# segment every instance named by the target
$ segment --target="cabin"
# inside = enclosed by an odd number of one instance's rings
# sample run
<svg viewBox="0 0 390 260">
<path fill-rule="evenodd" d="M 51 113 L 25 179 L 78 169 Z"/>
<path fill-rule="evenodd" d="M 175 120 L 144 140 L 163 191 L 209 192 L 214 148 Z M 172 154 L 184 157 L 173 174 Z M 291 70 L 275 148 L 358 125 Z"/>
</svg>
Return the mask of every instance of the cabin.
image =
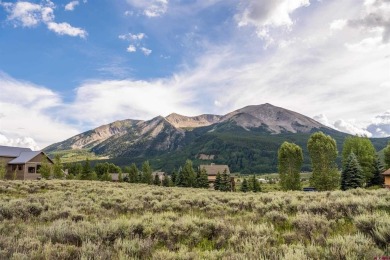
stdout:
<svg viewBox="0 0 390 260">
<path fill-rule="evenodd" d="M 390 167 L 388 170 L 381 174 L 384 175 L 384 187 L 390 189 Z"/>
<path fill-rule="evenodd" d="M 230 174 L 230 170 L 228 166 L 229 165 L 217 165 L 213 163 L 209 164 L 211 165 L 201 165 L 199 166 L 200 170 L 205 169 L 208 176 L 208 181 L 211 188 L 212 188 L 216 179 L 218 173 L 223 174 L 225 171 L 229 176 Z M 230 176 L 230 180 L 232 188 L 232 190 L 235 190 L 235 180 L 233 176 Z"/>
<path fill-rule="evenodd" d="M 0 146 L 0 162 L 5 166 L 6 172 L 5 177 L 6 179 L 29 180 L 33 180 L 40 179 L 42 176 L 38 173 L 43 161 L 46 160 L 50 164 L 54 164 L 52 160 L 42 151 L 33 151 L 29 148 L 25 148 L 6 146 Z"/>
</svg>

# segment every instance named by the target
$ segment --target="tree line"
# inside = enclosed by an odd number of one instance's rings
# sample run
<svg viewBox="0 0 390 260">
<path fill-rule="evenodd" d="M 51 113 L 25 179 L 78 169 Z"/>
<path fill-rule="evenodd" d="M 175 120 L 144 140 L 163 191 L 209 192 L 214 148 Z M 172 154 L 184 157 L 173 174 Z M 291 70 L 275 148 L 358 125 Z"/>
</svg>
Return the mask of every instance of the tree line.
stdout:
<svg viewBox="0 0 390 260">
<path fill-rule="evenodd" d="M 312 166 L 312 176 L 309 184 L 319 191 L 332 190 L 340 188 L 344 190 L 361 187 L 381 186 L 384 182 L 384 177 L 382 174 L 386 168 L 390 168 L 390 142 L 384 150 L 384 166 L 369 138 L 366 137 L 354 136 L 347 137 L 344 142 L 342 152 L 342 166 L 341 175 L 337 166 L 336 161 L 338 154 L 336 141 L 332 137 L 321 132 L 316 132 L 310 136 L 307 144 Z M 301 190 L 300 174 L 303 161 L 303 157 L 302 148 L 294 143 L 284 142 L 280 147 L 278 151 L 278 171 L 280 175 L 280 185 L 283 190 Z"/>
</svg>

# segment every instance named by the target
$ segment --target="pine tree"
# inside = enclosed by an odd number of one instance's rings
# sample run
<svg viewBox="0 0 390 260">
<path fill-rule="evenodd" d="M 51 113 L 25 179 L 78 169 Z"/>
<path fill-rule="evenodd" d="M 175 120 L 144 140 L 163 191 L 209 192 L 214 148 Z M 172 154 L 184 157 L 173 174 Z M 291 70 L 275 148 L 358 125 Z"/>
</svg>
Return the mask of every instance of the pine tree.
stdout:
<svg viewBox="0 0 390 260">
<path fill-rule="evenodd" d="M 357 158 L 353 152 L 351 152 L 347 159 L 346 163 L 345 161 L 345 166 L 342 173 L 341 182 L 341 189 L 343 190 L 354 189 L 354 188 L 363 187 L 364 181 L 364 173 L 357 159 Z"/>
<path fill-rule="evenodd" d="M 252 191 L 255 192 L 261 192 L 261 188 L 260 184 L 255 175 L 253 175 L 251 179 L 252 187 Z"/>
<path fill-rule="evenodd" d="M 156 173 L 154 176 L 153 184 L 159 186 L 161 185 L 161 181 L 158 174 Z"/>
<path fill-rule="evenodd" d="M 178 184 L 178 186 L 183 187 L 193 187 L 195 184 L 195 179 L 196 177 L 195 172 L 193 168 L 192 162 L 191 160 L 187 160 L 183 168 L 179 173 Z"/>
<path fill-rule="evenodd" d="M 240 190 L 242 192 L 248 192 L 249 190 L 248 183 L 246 179 L 244 177 L 244 179 L 241 185 Z"/>
<path fill-rule="evenodd" d="M 216 190 L 220 190 L 221 183 L 222 181 L 222 177 L 219 171 L 216 176 L 216 178 L 214 184 L 214 189 Z"/>
<path fill-rule="evenodd" d="M 166 187 L 170 187 L 171 185 L 171 181 L 168 175 L 166 174 L 165 173 L 163 178 L 162 185 L 162 186 Z"/>
<path fill-rule="evenodd" d="M 382 174 L 385 170 L 383 165 L 379 157 L 377 155 L 376 158 L 376 162 L 374 166 L 374 169 L 373 176 L 369 183 L 369 186 L 376 186 L 374 185 L 382 186 L 384 183 L 384 177 Z"/>
<path fill-rule="evenodd" d="M 47 158 L 45 156 L 42 160 L 41 166 L 40 167 L 38 171 L 39 172 L 42 178 L 49 179 L 52 173 L 52 167 L 48 162 Z"/>
<path fill-rule="evenodd" d="M 303 155 L 301 147 L 295 144 L 287 142 L 284 142 L 281 146 L 278 151 L 278 168 L 280 179 L 280 185 L 282 189 L 286 191 L 289 190 L 301 190 L 300 173 L 303 161 Z"/>
<path fill-rule="evenodd" d="M 88 180 L 92 177 L 91 176 L 92 171 L 90 163 L 88 158 L 87 157 L 84 163 L 82 168 L 81 179 L 84 180 Z"/>
<path fill-rule="evenodd" d="M 63 177 L 63 167 L 62 165 L 60 156 L 57 154 L 54 159 L 53 172 L 53 178 L 60 179 L 64 178 Z"/>
<path fill-rule="evenodd" d="M 176 170 L 173 170 L 172 174 L 171 175 L 171 180 L 174 185 L 176 185 L 177 178 L 177 174 Z"/>
<path fill-rule="evenodd" d="M 220 185 L 219 190 L 224 191 L 231 191 L 230 179 L 228 174 L 227 173 L 226 169 L 225 169 L 221 177 L 221 181 Z"/>
<path fill-rule="evenodd" d="M 205 168 L 202 168 L 200 171 L 198 183 L 198 187 L 201 188 L 209 188 L 208 176 Z"/>
<path fill-rule="evenodd" d="M 145 161 L 142 166 L 142 182 L 148 184 L 152 184 L 153 180 L 152 174 L 152 170 L 150 166 L 149 161 Z"/>
</svg>

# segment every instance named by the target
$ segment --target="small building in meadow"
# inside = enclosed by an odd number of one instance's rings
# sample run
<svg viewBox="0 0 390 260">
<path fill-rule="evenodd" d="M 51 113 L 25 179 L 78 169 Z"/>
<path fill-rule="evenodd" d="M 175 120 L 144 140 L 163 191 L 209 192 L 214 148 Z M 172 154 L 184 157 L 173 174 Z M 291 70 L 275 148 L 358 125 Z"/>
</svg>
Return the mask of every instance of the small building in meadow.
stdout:
<svg viewBox="0 0 390 260">
<path fill-rule="evenodd" d="M 29 180 L 39 179 L 41 176 L 38 172 L 41 166 L 43 161 L 46 160 L 50 164 L 54 164 L 52 160 L 42 151 L 33 151 L 29 148 L 25 148 L 6 146 L 0 146 L 0 162 L 5 166 L 6 172 L 5 177 L 6 179 Z"/>
<path fill-rule="evenodd" d="M 210 187 L 213 187 L 218 173 L 223 174 L 226 172 L 229 176 L 232 189 L 233 190 L 235 190 L 235 180 L 233 176 L 230 176 L 230 170 L 228 166 L 229 165 L 218 165 L 214 163 L 209 164 L 211 165 L 201 165 L 199 166 L 200 170 L 205 169 L 208 176 L 208 180 Z"/>
<path fill-rule="evenodd" d="M 388 170 L 381 174 L 384 175 L 384 185 L 385 187 L 390 189 L 390 167 Z"/>
</svg>

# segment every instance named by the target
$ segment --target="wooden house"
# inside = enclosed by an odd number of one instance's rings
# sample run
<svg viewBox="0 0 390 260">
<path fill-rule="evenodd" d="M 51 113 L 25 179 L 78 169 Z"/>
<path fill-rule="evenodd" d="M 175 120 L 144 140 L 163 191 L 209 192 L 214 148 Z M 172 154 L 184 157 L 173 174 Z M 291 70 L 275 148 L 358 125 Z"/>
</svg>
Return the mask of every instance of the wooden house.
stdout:
<svg viewBox="0 0 390 260">
<path fill-rule="evenodd" d="M 42 176 L 38 172 L 43 160 L 47 160 L 48 164 L 54 164 L 52 160 L 42 151 L 33 151 L 29 148 L 25 148 L 5 146 L 0 146 L 0 162 L 5 166 L 6 170 L 5 179 L 31 180 L 38 179 Z"/>
<path fill-rule="evenodd" d="M 216 179 L 218 173 L 222 174 L 221 175 L 226 172 L 230 177 L 231 186 L 233 191 L 235 188 L 235 181 L 234 177 L 230 176 L 230 170 L 228 166 L 229 165 L 217 165 L 213 163 L 209 164 L 211 165 L 201 165 L 199 166 L 200 170 L 205 169 L 208 176 L 208 179 L 210 187 L 213 187 L 213 185 Z"/>
<path fill-rule="evenodd" d="M 384 185 L 385 187 L 390 189 L 390 167 L 388 170 L 381 174 L 384 175 Z"/>
</svg>

